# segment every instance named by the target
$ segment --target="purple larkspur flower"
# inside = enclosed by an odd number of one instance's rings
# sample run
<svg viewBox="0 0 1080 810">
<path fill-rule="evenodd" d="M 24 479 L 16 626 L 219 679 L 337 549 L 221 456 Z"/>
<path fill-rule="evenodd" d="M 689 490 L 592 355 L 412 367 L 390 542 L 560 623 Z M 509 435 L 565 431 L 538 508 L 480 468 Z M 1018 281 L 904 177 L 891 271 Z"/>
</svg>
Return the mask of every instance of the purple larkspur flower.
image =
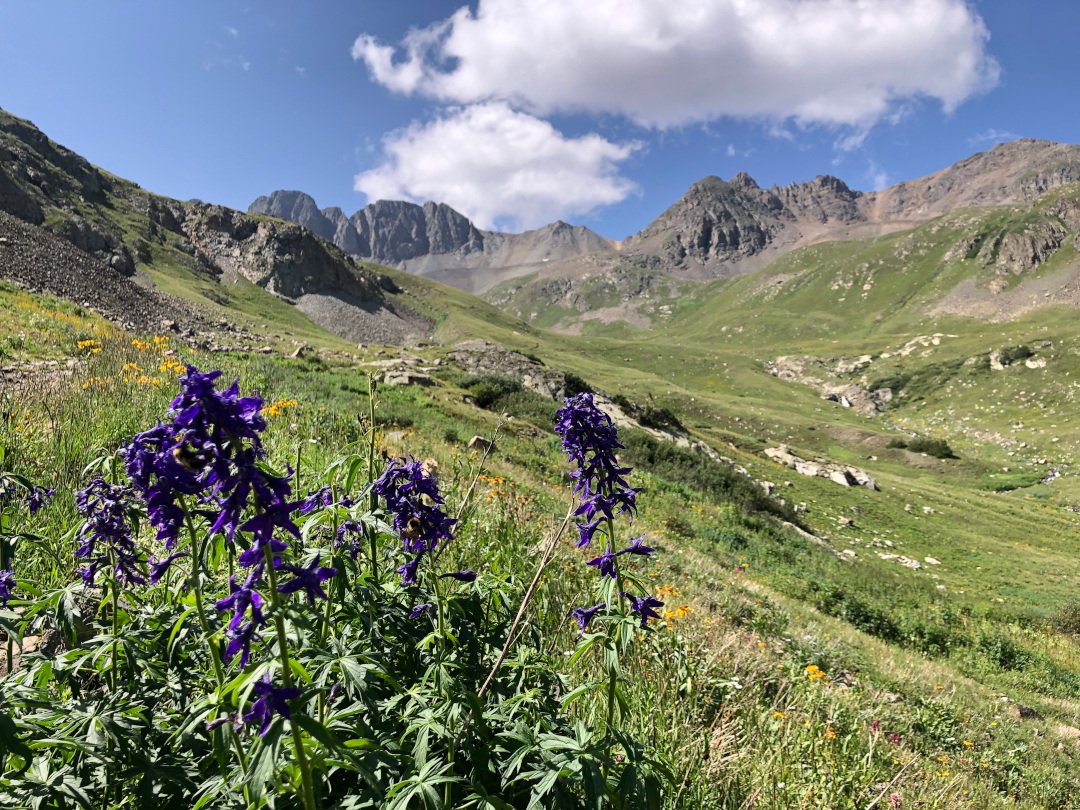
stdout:
<svg viewBox="0 0 1080 810">
<path fill-rule="evenodd" d="M 591 393 L 586 392 L 564 399 L 564 407 L 556 413 L 555 431 L 561 437 L 563 447 L 569 459 L 576 467 L 571 473 L 574 493 L 582 500 L 575 513 L 579 535 L 578 547 L 588 547 L 600 524 L 626 513 L 632 521 L 636 511 L 636 497 L 639 490 L 629 486 L 625 476 L 632 470 L 619 465 L 616 452 L 624 447 L 618 439 L 617 431 L 610 417 L 596 406 Z"/>
<path fill-rule="evenodd" d="M 631 538 L 630 545 L 619 552 L 619 554 L 628 554 L 642 556 L 648 556 L 655 552 L 655 548 L 645 545 L 643 535 Z"/>
<path fill-rule="evenodd" d="M 605 607 L 605 603 L 600 603 L 588 608 L 577 608 L 571 612 L 571 618 L 578 622 L 581 634 L 583 634 L 587 631 L 588 625 L 594 615 Z"/>
<path fill-rule="evenodd" d="M 638 613 L 640 617 L 642 628 L 646 627 L 649 618 L 661 619 L 660 613 L 655 612 L 654 608 L 662 607 L 665 603 L 655 598 L 647 595 L 638 597 L 621 591 L 620 595 L 631 600 L 631 611 Z"/>
<path fill-rule="evenodd" d="M 407 585 L 416 585 L 418 582 L 417 574 L 419 565 L 422 559 L 423 555 L 418 555 L 400 566 L 395 570 L 402 576 L 402 584 Z"/>
<path fill-rule="evenodd" d="M 38 511 L 45 507 L 55 494 L 55 488 L 48 488 L 37 485 L 33 485 L 30 491 L 26 496 L 25 501 L 29 514 L 32 516 L 36 515 Z"/>
<path fill-rule="evenodd" d="M 224 612 L 232 609 L 233 615 L 228 625 L 227 634 L 229 640 L 225 649 L 225 660 L 231 660 L 237 653 L 241 653 L 241 667 L 247 666 L 252 643 L 262 640 L 257 631 L 266 625 L 267 619 L 262 610 L 265 600 L 256 588 L 261 579 L 263 568 L 261 564 L 252 570 L 242 585 L 237 585 L 235 577 L 230 577 L 230 595 L 219 600 L 215 604 L 216 610 Z"/>
<path fill-rule="evenodd" d="M 447 516 L 443 509 L 444 500 L 439 491 L 436 479 L 425 471 L 421 462 L 415 459 L 396 458 L 391 461 L 382 475 L 374 484 L 375 493 L 386 500 L 388 510 L 393 514 L 392 526 L 402 539 L 406 552 L 415 553 L 427 553 L 433 551 L 440 540 L 450 540 L 454 519 Z"/>
<path fill-rule="evenodd" d="M 362 547 L 361 543 L 361 539 L 363 532 L 363 527 L 357 522 L 353 520 L 345 520 L 338 526 L 333 543 L 335 548 L 348 544 L 350 557 L 354 560 L 358 557 Z"/>
<path fill-rule="evenodd" d="M 337 572 L 335 568 L 319 567 L 321 555 L 316 555 L 310 564 L 305 567 L 289 564 L 283 564 L 282 569 L 294 575 L 292 579 L 279 586 L 278 591 L 285 594 L 304 591 L 310 605 L 314 606 L 316 598 L 326 599 L 327 595 L 322 587 L 322 583 L 334 577 Z"/>
<path fill-rule="evenodd" d="M 299 514 L 304 515 L 308 514 L 321 506 L 328 507 L 334 503 L 333 489 L 329 486 L 324 486 L 314 492 L 310 493 L 301 503 L 299 509 Z"/>
<path fill-rule="evenodd" d="M 291 712 L 287 702 L 299 698 L 301 693 L 299 689 L 292 687 L 275 687 L 272 683 L 270 674 L 266 673 L 263 678 L 255 682 L 254 692 L 258 696 L 248 712 L 242 716 L 245 723 L 260 723 L 260 735 L 265 737 L 269 730 L 272 721 L 275 714 L 287 719 L 291 719 Z"/>
<path fill-rule="evenodd" d="M 78 545 L 75 556 L 86 562 L 80 573 L 85 583 L 93 584 L 99 570 L 110 563 L 110 554 L 114 565 L 113 573 L 116 581 L 124 585 L 145 584 L 145 579 L 139 569 L 140 558 L 131 535 L 127 517 L 127 503 L 128 491 L 123 487 L 106 483 L 103 479 L 97 478 L 84 490 L 76 494 L 76 506 L 85 519 L 77 535 Z"/>
<path fill-rule="evenodd" d="M 655 549 L 644 544 L 644 536 L 639 536 L 631 539 L 631 544 L 617 552 L 612 552 L 609 544 L 605 549 L 604 553 L 588 561 L 588 565 L 597 568 L 602 576 L 616 578 L 618 574 L 616 559 L 620 556 L 627 554 L 641 556 L 648 556 L 655 552 Z"/>
<path fill-rule="evenodd" d="M 159 560 L 152 556 L 149 559 L 150 577 L 150 584 L 157 584 L 167 573 L 170 569 L 172 565 L 177 559 L 188 556 L 188 552 L 184 551 L 179 551 L 168 555 L 164 558 Z"/>
<path fill-rule="evenodd" d="M 226 390 L 216 388 L 221 371 L 200 372 L 190 364 L 180 380 L 181 391 L 171 404 L 171 419 L 137 435 L 121 453 L 132 486 L 147 505 L 148 518 L 168 550 L 174 547 L 187 516 L 182 504 L 187 497 L 197 499 L 211 519 L 211 534 L 222 532 L 233 543 L 237 529 L 243 529 L 242 516 L 249 505 L 260 511 L 274 514 L 269 531 L 279 527 L 299 536 L 289 516 L 296 506 L 288 501 L 291 491 L 287 477 L 275 476 L 257 465 L 265 455 L 260 436 L 267 425 L 261 413 L 263 401 L 260 397 L 240 397 L 238 379 Z"/>
<path fill-rule="evenodd" d="M 16 580 L 12 571 L 8 570 L 0 570 L 0 607 L 5 607 L 10 601 L 16 586 Z"/>
<path fill-rule="evenodd" d="M 450 578 L 460 582 L 470 583 L 476 580 L 478 575 L 474 570 L 463 570 L 462 571 L 450 572 L 439 575 L 439 578 Z"/>
<path fill-rule="evenodd" d="M 408 460 L 402 457 L 391 460 L 383 474 L 375 482 L 373 488 L 375 494 L 385 499 L 388 511 L 393 515 L 392 524 L 402 541 L 405 553 L 414 557 L 397 568 L 405 585 L 416 585 L 419 565 L 423 557 L 434 550 L 440 541 L 453 539 L 451 533 L 455 520 L 447 515 L 443 508 L 444 500 L 439 491 L 436 479 L 424 470 L 422 463 L 416 459 Z"/>
<path fill-rule="evenodd" d="M 409 614 L 409 618 L 414 620 L 419 618 L 435 606 L 431 603 L 420 603 L 412 608 Z"/>
<path fill-rule="evenodd" d="M 615 579 L 617 575 L 616 559 L 619 553 L 613 553 L 609 545 L 602 554 L 588 561 L 587 565 L 597 568 L 601 575 Z"/>
</svg>

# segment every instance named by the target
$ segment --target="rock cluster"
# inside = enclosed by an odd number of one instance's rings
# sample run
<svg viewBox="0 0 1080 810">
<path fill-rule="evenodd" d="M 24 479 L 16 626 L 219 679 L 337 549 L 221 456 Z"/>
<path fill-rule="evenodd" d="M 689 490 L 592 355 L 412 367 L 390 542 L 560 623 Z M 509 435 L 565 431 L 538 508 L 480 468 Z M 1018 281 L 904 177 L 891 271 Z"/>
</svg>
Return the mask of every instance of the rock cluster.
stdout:
<svg viewBox="0 0 1080 810">
<path fill-rule="evenodd" d="M 795 455 L 784 445 L 773 448 L 767 448 L 763 453 L 769 458 L 806 476 L 825 478 L 841 486 L 862 486 L 875 491 L 879 488 L 874 478 L 861 468 L 824 461 L 810 461 Z"/>
<path fill-rule="evenodd" d="M 470 340 L 457 344 L 447 357 L 468 372 L 477 373 L 492 373 L 514 378 L 525 388 L 553 400 L 561 400 L 566 394 L 566 373 L 546 367 L 541 361 L 490 342 L 479 340 Z"/>
</svg>

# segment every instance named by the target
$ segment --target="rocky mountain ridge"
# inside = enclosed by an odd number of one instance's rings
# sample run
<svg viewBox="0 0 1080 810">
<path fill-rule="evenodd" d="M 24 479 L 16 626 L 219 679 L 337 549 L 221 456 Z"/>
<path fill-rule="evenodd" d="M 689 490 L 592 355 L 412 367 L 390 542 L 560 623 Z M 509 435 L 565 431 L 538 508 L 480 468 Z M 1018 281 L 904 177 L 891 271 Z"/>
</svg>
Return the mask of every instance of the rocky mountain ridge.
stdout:
<svg viewBox="0 0 1080 810">
<path fill-rule="evenodd" d="M 1023 139 L 1002 144 L 928 176 L 870 192 L 854 191 L 838 178 L 824 174 L 811 181 L 763 189 L 744 172 L 727 181 L 711 176 L 695 183 L 685 195 L 640 232 L 622 244 L 624 254 L 658 258 L 663 269 L 693 277 L 730 276 L 756 269 L 765 261 L 801 245 L 828 240 L 869 236 L 912 227 L 959 208 L 1029 203 L 1054 188 L 1080 181 L 1080 146 L 1030 139 Z"/>
<path fill-rule="evenodd" d="M 333 241 L 345 251 L 477 293 L 524 318 L 536 320 L 552 307 L 578 312 L 582 318 L 640 320 L 629 310 L 654 305 L 646 300 L 673 283 L 747 274 L 802 246 L 833 240 L 859 239 L 909 229 L 957 209 L 1028 204 L 1045 192 L 1080 180 L 1080 146 L 1028 139 L 998 145 L 925 177 L 870 192 L 854 190 L 837 177 L 822 174 L 811 181 L 764 188 L 743 172 L 726 181 L 712 175 L 699 181 L 641 231 L 616 245 L 588 230 L 559 223 L 519 235 L 477 230 L 467 218 L 445 205 L 377 201 L 348 218 L 337 208 L 320 209 L 306 193 L 280 191 L 256 201 L 249 210 L 295 221 Z M 993 247 L 994 261 L 1025 265 L 1030 238 L 1006 235 L 1000 249 Z"/>
<path fill-rule="evenodd" d="M 103 172 L 73 152 L 53 142 L 30 123 L 0 110 L 0 211 L 13 218 L 4 227 L 18 237 L 19 261 L 5 262 L 5 276 L 28 287 L 76 300 L 114 320 L 140 325 L 168 318 L 161 314 L 175 309 L 176 319 L 194 325 L 221 321 L 221 307 L 230 308 L 232 286 L 244 281 L 293 306 L 315 324 L 350 341 L 408 343 L 427 337 L 434 325 L 401 301 L 398 287 L 386 276 L 363 266 L 309 230 L 289 222 L 255 217 L 220 206 L 178 201 L 148 193 L 134 184 Z M 205 305 L 200 308 L 156 292 L 153 272 L 184 279 L 184 287 Z M 35 241 L 42 243 L 42 250 L 31 251 Z"/>
<path fill-rule="evenodd" d="M 251 214 L 272 216 L 298 223 L 331 242 L 352 256 L 392 266 L 474 292 L 481 292 L 506 279 L 531 272 L 544 263 L 571 259 L 588 253 L 613 251 L 612 244 L 584 226 L 573 226 L 561 221 L 518 234 L 481 230 L 466 217 L 444 203 L 427 202 L 421 205 L 405 201 L 378 200 L 347 217 L 339 207 L 319 209 L 314 199 L 302 191 L 280 190 L 256 199 L 247 210 Z"/>
</svg>

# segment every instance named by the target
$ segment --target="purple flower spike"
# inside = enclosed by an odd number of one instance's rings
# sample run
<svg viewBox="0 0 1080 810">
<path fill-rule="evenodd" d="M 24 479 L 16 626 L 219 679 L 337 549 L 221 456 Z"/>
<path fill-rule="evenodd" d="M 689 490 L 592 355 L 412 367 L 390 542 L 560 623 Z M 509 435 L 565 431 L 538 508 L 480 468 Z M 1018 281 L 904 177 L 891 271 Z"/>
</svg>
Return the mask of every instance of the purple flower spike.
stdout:
<svg viewBox="0 0 1080 810">
<path fill-rule="evenodd" d="M 265 737 L 269 730 L 274 715 L 277 714 L 287 719 L 291 719 L 291 712 L 287 702 L 299 698 L 301 693 L 297 688 L 274 687 L 269 672 L 264 677 L 255 683 L 254 690 L 258 697 L 249 711 L 243 717 L 244 722 L 250 724 L 256 722 L 260 723 L 260 735 Z"/>
<path fill-rule="evenodd" d="M 560 436 L 568 458 L 576 467 L 571 473 L 574 493 L 582 500 L 575 513 L 579 535 L 578 547 L 588 547 L 600 523 L 613 519 L 616 515 L 627 514 L 632 522 L 636 509 L 636 496 L 640 490 L 628 486 L 625 476 L 630 472 L 630 468 L 619 466 L 616 452 L 624 447 L 618 440 L 617 431 L 610 417 L 595 405 L 592 394 L 586 392 L 564 400 L 564 407 L 556 413 L 555 431 Z"/>
<path fill-rule="evenodd" d="M 645 628 L 649 618 L 654 618 L 659 619 L 662 617 L 652 608 L 662 607 L 665 603 L 648 595 L 640 597 L 637 597 L 621 591 L 620 595 L 631 600 L 631 610 L 640 614 L 641 620 L 641 627 Z"/>
<path fill-rule="evenodd" d="M 5 607 L 9 603 L 16 585 L 16 580 L 13 573 L 8 570 L 0 570 L 0 607 Z"/>
<path fill-rule="evenodd" d="M 314 606 L 316 597 L 326 600 L 327 595 L 322 588 L 322 583 L 335 576 L 337 572 L 335 568 L 319 567 L 321 555 L 317 555 L 307 568 L 290 564 L 283 565 L 282 569 L 293 574 L 294 578 L 278 587 L 278 592 L 286 594 L 303 590 L 306 594 L 310 605 Z"/>
<path fill-rule="evenodd" d="M 416 585 L 418 567 L 423 557 L 434 550 L 440 541 L 453 539 L 451 533 L 455 520 L 447 515 L 443 509 L 444 500 L 439 491 L 436 478 L 425 471 L 422 463 L 416 459 L 408 460 L 402 457 L 391 460 L 383 474 L 374 484 L 373 491 L 386 501 L 388 511 L 393 515 L 392 525 L 402 541 L 405 553 L 414 557 L 397 569 L 402 576 L 402 584 Z"/>
<path fill-rule="evenodd" d="M 616 558 L 619 553 L 612 553 L 609 546 L 603 554 L 588 561 L 587 565 L 597 568 L 602 576 L 613 578 L 617 577 Z"/>
<path fill-rule="evenodd" d="M 25 501 L 29 514 L 33 516 L 44 507 L 45 507 L 52 498 L 55 492 L 55 488 L 46 488 L 34 484 Z"/>
<path fill-rule="evenodd" d="M 594 615 L 605 607 L 605 603 L 600 603 L 589 608 L 577 608 L 571 613 L 571 617 L 579 624 L 580 631 L 582 635 L 587 631 L 588 625 Z"/>
<path fill-rule="evenodd" d="M 435 606 L 431 603 L 422 603 L 413 607 L 409 615 L 409 618 L 414 620 L 419 618 Z"/>
<path fill-rule="evenodd" d="M 102 478 L 96 478 L 87 488 L 76 495 L 76 505 L 85 520 L 77 535 L 78 545 L 75 556 L 87 562 L 81 570 L 81 576 L 86 584 L 94 584 L 98 571 L 110 562 L 110 550 L 115 556 L 114 576 L 117 582 L 128 586 L 147 582 L 138 569 L 140 558 L 127 522 L 127 498 L 129 494 L 125 488 L 106 483 Z"/>
<path fill-rule="evenodd" d="M 186 551 L 174 552 L 163 559 L 158 560 L 151 556 L 149 560 L 150 572 L 150 584 L 157 584 L 166 574 L 177 559 L 188 556 Z"/>
<path fill-rule="evenodd" d="M 462 570 L 464 571 L 450 572 L 439 575 L 439 578 L 450 578 L 461 582 L 470 583 L 476 580 L 477 576 L 478 576 L 476 572 L 471 570 Z"/>
</svg>

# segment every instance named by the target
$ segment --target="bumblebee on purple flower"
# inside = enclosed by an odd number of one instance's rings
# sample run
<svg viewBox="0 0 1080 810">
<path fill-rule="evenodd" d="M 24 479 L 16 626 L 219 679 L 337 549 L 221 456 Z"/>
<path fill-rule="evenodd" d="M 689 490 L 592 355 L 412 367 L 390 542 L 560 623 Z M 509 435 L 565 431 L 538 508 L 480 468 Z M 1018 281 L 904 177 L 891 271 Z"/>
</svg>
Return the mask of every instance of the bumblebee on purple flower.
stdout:
<svg viewBox="0 0 1080 810">
<path fill-rule="evenodd" d="M 263 640 L 260 632 L 268 625 L 267 602 L 277 606 L 276 594 L 304 593 L 310 605 L 328 596 L 321 585 L 336 575 L 336 568 L 320 567 L 320 555 L 304 566 L 282 560 L 290 545 L 278 535 L 301 537 L 292 515 L 305 514 L 332 501 L 332 492 L 325 487 L 302 501 L 293 500 L 291 473 L 279 477 L 260 465 L 266 455 L 261 436 L 266 427 L 261 396 L 240 397 L 238 380 L 222 391 L 216 387 L 222 371 L 200 372 L 190 364 L 180 380 L 181 390 L 170 406 L 170 419 L 138 435 L 120 452 L 133 490 L 146 504 L 148 517 L 169 555 L 149 561 L 151 583 L 161 580 L 177 560 L 191 556 L 193 575 L 201 563 L 194 533 L 190 553 L 178 547 L 193 515 L 201 515 L 209 525 L 205 536 L 223 535 L 234 549 L 240 532 L 251 537 L 236 559 L 247 575 L 230 577 L 230 594 L 214 603 L 219 612 L 232 612 L 226 631 L 225 662 L 239 654 L 241 667 L 248 666 L 253 644 Z M 82 496 L 94 508 L 83 532 L 86 537 L 78 555 L 89 558 L 88 574 L 91 578 L 106 556 L 97 551 L 97 543 L 109 542 L 116 551 L 118 579 L 128 584 L 145 582 L 131 563 L 135 550 L 121 518 L 122 490 L 97 480 Z M 274 712 L 289 717 L 286 701 L 300 694 L 293 688 L 274 689 L 268 680 L 258 689 L 260 698 L 244 720 L 258 723 L 264 735 Z M 280 583 L 275 573 L 289 573 L 292 577 Z M 268 585 L 272 599 L 264 597 Z"/>
</svg>

